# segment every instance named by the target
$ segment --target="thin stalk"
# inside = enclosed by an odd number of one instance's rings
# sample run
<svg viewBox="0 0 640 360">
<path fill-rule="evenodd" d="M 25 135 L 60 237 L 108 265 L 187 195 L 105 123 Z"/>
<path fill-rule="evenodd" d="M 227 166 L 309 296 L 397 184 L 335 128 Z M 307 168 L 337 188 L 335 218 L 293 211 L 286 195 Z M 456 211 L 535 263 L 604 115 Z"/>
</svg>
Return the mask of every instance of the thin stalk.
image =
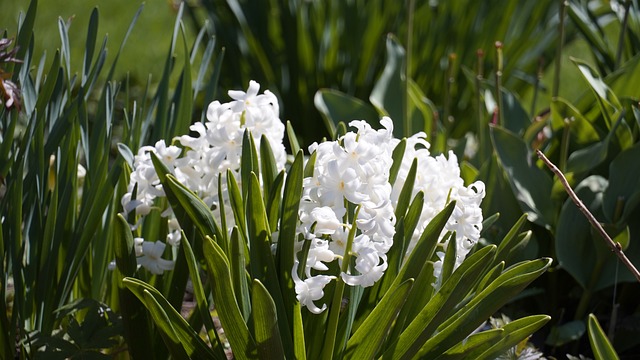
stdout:
<svg viewBox="0 0 640 360">
<path fill-rule="evenodd" d="M 621 27 L 618 43 L 617 51 L 616 53 L 615 68 L 618 68 L 621 60 L 623 47 L 624 47 L 624 42 L 626 30 L 628 23 L 628 18 L 631 2 L 630 0 L 626 0 L 624 6 L 624 10 L 623 21 Z"/>
<path fill-rule="evenodd" d="M 331 305 L 329 309 L 329 316 L 325 335 L 325 339 L 322 356 L 322 359 L 327 360 L 333 359 L 333 357 L 340 314 L 341 312 L 342 297 L 344 293 L 345 283 L 341 276 L 337 276 L 336 285 L 333 296 Z M 357 229 L 356 222 L 360 208 L 360 205 L 356 209 L 351 227 L 349 231 L 347 242 L 344 255 L 341 266 L 341 273 L 347 273 L 351 257 L 351 251 L 356 233 Z"/>
<path fill-rule="evenodd" d="M 455 53 L 450 53 L 448 59 L 448 63 L 447 72 L 445 76 L 445 95 L 443 108 L 443 119 L 447 127 L 451 122 L 451 113 L 450 109 L 451 105 L 451 86 L 454 81 L 454 70 L 455 62 L 457 57 Z"/>
<path fill-rule="evenodd" d="M 563 127 L 563 131 L 562 135 L 560 152 L 559 167 L 560 171 L 566 171 L 566 166 L 568 157 L 571 127 L 571 120 L 565 117 L 564 122 L 565 126 Z"/>
<path fill-rule="evenodd" d="M 564 43 L 565 28 L 564 24 L 564 20 L 566 16 L 566 10 L 567 4 L 566 0 L 560 0 L 560 12 L 559 33 L 558 48 L 555 61 L 555 66 L 554 79 L 552 91 L 552 98 L 558 97 L 560 82 L 561 60 Z"/>
<path fill-rule="evenodd" d="M 404 112 L 405 132 L 404 136 L 410 136 L 413 134 L 412 127 L 412 122 L 409 116 L 410 112 L 409 105 L 409 86 L 412 54 L 413 30 L 414 20 L 415 4 L 415 0 L 409 0 L 409 5 L 407 11 L 408 20 L 406 57 L 405 76 L 405 97 Z"/>
<path fill-rule="evenodd" d="M 503 104 L 501 90 L 501 86 L 503 66 L 503 50 L 502 52 L 503 44 L 499 41 L 495 42 L 497 61 L 497 67 L 495 75 L 495 80 L 496 96 L 498 117 L 497 118 L 497 124 L 501 126 L 504 124 L 503 113 Z"/>
<path fill-rule="evenodd" d="M 544 58 L 541 57 L 539 60 L 539 64 L 538 69 L 535 80 L 534 81 L 534 90 L 532 102 L 530 112 L 530 119 L 534 119 L 539 90 L 540 90 L 540 82 L 543 76 L 544 68 Z"/>
<path fill-rule="evenodd" d="M 640 273 L 634 265 L 623 252 L 621 244 L 613 241 L 600 224 L 577 196 L 569 184 L 564 175 L 540 150 L 535 150 L 538 156 L 558 178 L 561 182 L 568 194 L 579 209 L 585 216 L 591 224 L 599 233 L 609 247 L 618 257 L 634 276 L 639 283 L 640 281 Z"/>
<path fill-rule="evenodd" d="M 484 119 L 484 114 L 482 109 L 481 90 L 481 83 L 483 79 L 484 57 L 484 53 L 482 49 L 478 49 L 476 53 L 477 57 L 477 65 L 475 82 L 476 92 L 477 116 L 477 130 L 479 141 L 480 146 L 479 157 L 480 163 L 483 164 L 485 160 L 485 152 L 484 150 L 486 146 L 485 141 L 486 141 L 485 136 L 486 126 Z"/>
</svg>

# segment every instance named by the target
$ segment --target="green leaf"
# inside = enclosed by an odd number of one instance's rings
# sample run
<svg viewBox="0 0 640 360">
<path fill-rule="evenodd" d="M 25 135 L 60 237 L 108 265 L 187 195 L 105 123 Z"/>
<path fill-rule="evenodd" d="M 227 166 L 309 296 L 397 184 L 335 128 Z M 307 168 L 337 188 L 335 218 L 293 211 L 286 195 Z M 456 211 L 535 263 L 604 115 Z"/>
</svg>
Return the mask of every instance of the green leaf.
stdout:
<svg viewBox="0 0 640 360">
<path fill-rule="evenodd" d="M 280 227 L 277 251 L 276 254 L 276 263 L 279 267 L 278 269 L 281 289 L 283 289 L 283 299 L 288 313 L 297 301 L 295 300 L 294 287 L 291 273 L 293 266 L 295 254 L 296 238 L 298 219 L 298 211 L 300 200 L 302 196 L 303 170 L 304 159 L 302 151 L 298 151 L 294 161 L 288 171 L 283 194 L 282 205 L 280 219 Z"/>
<path fill-rule="evenodd" d="M 553 131 L 558 131 L 566 126 L 569 121 L 572 140 L 581 145 L 589 144 L 600 140 L 601 136 L 591 122 L 584 117 L 576 107 L 563 98 L 554 98 L 550 104 L 551 116 L 551 126 Z"/>
<path fill-rule="evenodd" d="M 189 241 L 182 241 L 180 246 L 184 247 L 184 254 L 189 270 L 191 281 L 193 285 L 193 292 L 196 298 L 197 307 L 204 324 L 209 341 L 212 345 L 215 357 L 215 359 L 226 359 L 226 356 L 222 347 L 222 343 L 219 337 L 209 310 L 210 306 L 207 295 L 205 293 L 203 285 L 200 276 L 199 268 Z M 186 240 L 186 235 L 182 232 L 182 238 Z"/>
<path fill-rule="evenodd" d="M 119 271 L 123 276 L 133 276 L 136 271 L 137 266 L 136 261 L 136 254 L 134 246 L 134 240 L 129 225 L 122 215 L 123 214 L 118 214 L 116 218 L 116 222 L 115 226 L 116 230 L 114 242 L 114 249 L 116 257 L 116 264 Z"/>
<path fill-rule="evenodd" d="M 401 284 L 392 292 L 387 292 L 383 298 L 374 309 L 354 334 L 348 340 L 344 355 L 348 358 L 359 359 L 370 359 L 374 357 L 384 342 L 384 339 L 405 302 L 413 285 L 413 279 L 408 279 Z"/>
<path fill-rule="evenodd" d="M 181 341 L 173 325 L 172 320 L 158 301 L 147 289 L 142 289 L 139 298 L 144 303 L 158 327 L 161 335 L 169 352 L 173 358 L 186 360 L 190 358 L 190 356 L 183 347 L 180 342 Z"/>
<path fill-rule="evenodd" d="M 589 313 L 588 326 L 589 340 L 596 360 L 615 360 L 619 358 L 613 347 L 606 336 L 604 332 L 600 326 L 595 315 Z"/>
<path fill-rule="evenodd" d="M 545 343 L 554 347 L 561 346 L 568 343 L 572 341 L 576 341 L 582 337 L 586 330 L 584 321 L 580 320 L 576 320 L 552 327 L 551 331 L 547 337 Z"/>
<path fill-rule="evenodd" d="M 445 352 L 467 336 L 491 315 L 538 277 L 548 268 L 552 260 L 548 258 L 544 258 L 536 260 L 521 262 L 508 269 L 487 287 L 474 297 L 457 312 L 446 320 L 439 328 L 439 332 L 425 342 L 417 356 L 425 358 L 434 358 Z"/>
<path fill-rule="evenodd" d="M 231 233 L 230 242 L 230 247 L 231 247 L 229 260 L 230 264 L 231 277 L 236 300 L 240 309 L 245 322 L 249 321 L 251 309 L 251 303 L 246 299 L 249 299 L 249 287 L 246 266 L 246 254 L 248 254 L 248 250 L 245 242 L 240 237 L 238 227 L 234 226 Z"/>
<path fill-rule="evenodd" d="M 552 318 L 547 315 L 535 315 L 515 320 L 502 327 L 504 330 L 500 340 L 496 342 L 492 342 L 492 346 L 477 357 L 471 354 L 468 356 L 480 359 L 486 359 L 488 360 L 497 358 L 511 348 L 517 345 L 528 338 L 532 334 L 538 330 L 548 322 Z"/>
<path fill-rule="evenodd" d="M 189 189 L 178 181 L 174 175 L 168 174 L 165 181 L 162 181 L 164 187 L 170 189 L 174 199 L 177 200 L 177 204 L 172 201 L 171 205 L 174 209 L 177 205 L 184 211 L 199 231 L 202 237 L 207 236 L 220 235 L 220 231 L 213 217 L 212 213 L 204 202 L 195 194 Z"/>
<path fill-rule="evenodd" d="M 602 114 L 604 117 L 607 128 L 611 129 L 613 125 L 612 116 L 620 110 L 622 106 L 616 96 L 596 71 L 588 64 L 584 61 L 576 58 L 570 58 L 578 68 L 583 77 L 587 82 L 594 94 Z"/>
<path fill-rule="evenodd" d="M 384 70 L 373 89 L 369 99 L 379 112 L 390 117 L 394 120 L 394 135 L 399 138 L 413 135 L 408 133 L 408 129 L 405 123 L 407 119 L 406 109 L 407 99 L 405 72 L 406 62 L 406 54 L 404 49 L 397 39 L 393 35 L 389 35 L 386 40 L 387 60 Z"/>
<path fill-rule="evenodd" d="M 213 358 L 214 354 L 211 349 L 207 346 L 194 329 L 190 327 L 186 321 L 156 289 L 150 285 L 140 280 L 129 277 L 123 278 L 123 284 L 130 290 L 146 305 L 156 324 L 172 341 L 182 345 L 188 357 Z"/>
<path fill-rule="evenodd" d="M 491 126 L 490 131 L 493 145 L 502 166 L 507 175 L 513 193 L 518 201 L 523 212 L 527 213 L 530 221 L 546 227 L 553 227 L 555 216 L 555 207 L 550 198 L 552 186 L 552 180 L 548 175 L 535 165 L 531 151 L 521 139 L 509 131 L 497 126 Z"/>
<path fill-rule="evenodd" d="M 379 118 L 378 114 L 375 109 L 361 100 L 334 89 L 319 89 L 314 96 L 314 104 L 322 116 L 326 127 L 330 134 L 336 133 L 336 124 L 343 122 L 347 123 L 354 119 L 360 119 L 365 120 L 370 124 L 375 125 Z"/>
<path fill-rule="evenodd" d="M 203 250 L 212 286 L 212 296 L 217 308 L 220 321 L 235 357 L 239 359 L 248 359 L 256 356 L 256 345 L 243 318 L 235 298 L 233 286 L 231 282 L 231 276 L 229 263 L 221 248 L 213 239 L 206 237 Z M 244 299 L 246 302 L 250 299 Z"/>
<path fill-rule="evenodd" d="M 640 168 L 638 160 L 640 157 L 640 144 L 637 144 L 632 147 L 623 151 L 617 155 L 609 165 L 609 185 L 604 192 L 603 200 L 603 211 L 608 220 L 614 223 L 617 223 L 630 220 L 631 215 L 640 203 Z"/>
<path fill-rule="evenodd" d="M 285 354 L 278 326 L 278 316 L 275 303 L 269 292 L 259 280 L 254 279 L 252 285 L 252 302 L 254 331 L 258 352 L 258 357 L 264 359 L 281 359 L 285 358 Z"/>
<path fill-rule="evenodd" d="M 502 261 L 506 262 L 514 255 L 513 253 L 518 250 L 522 246 L 522 242 L 528 240 L 528 237 L 526 238 L 519 236 L 520 232 L 527 221 L 527 215 L 523 214 L 504 237 L 499 245 L 494 263 L 498 263 Z"/>
<path fill-rule="evenodd" d="M 435 359 L 438 360 L 462 360 L 470 358 L 470 354 L 478 352 L 488 348 L 497 341 L 504 335 L 505 331 L 504 329 L 499 328 L 480 332 L 471 335 L 464 341 L 459 343 Z"/>
<path fill-rule="evenodd" d="M 434 337 L 434 332 L 447 317 L 451 316 L 450 312 L 469 292 L 486 268 L 495 253 L 495 246 L 488 246 L 479 250 L 464 261 L 427 304 L 404 330 L 397 340 L 386 349 L 383 357 L 396 359 L 414 357 L 427 340 Z"/>
<path fill-rule="evenodd" d="M 306 360 L 306 349 L 304 337 L 304 329 L 300 302 L 295 302 L 293 310 L 293 330 L 294 350 L 295 358 L 299 360 Z"/>
<path fill-rule="evenodd" d="M 290 121 L 287 121 L 286 126 L 286 131 L 290 146 L 291 146 L 291 150 L 292 154 L 297 154 L 301 149 L 300 145 L 299 145 L 297 137 L 293 128 Z"/>
<path fill-rule="evenodd" d="M 285 313 L 285 308 L 273 255 L 271 249 L 271 233 L 267 221 L 266 210 L 262 201 L 261 187 L 258 179 L 255 173 L 251 173 L 247 202 L 247 221 L 250 257 L 250 265 L 252 278 L 262 282 L 272 296 L 279 313 Z M 287 316 L 281 316 L 278 321 L 282 340 L 287 350 L 292 350 L 292 341 L 290 337 L 290 330 Z"/>
<path fill-rule="evenodd" d="M 406 138 L 403 138 L 396 146 L 393 151 L 392 156 L 393 162 L 390 171 L 389 179 L 389 183 L 393 186 L 395 183 L 400 168 L 402 164 L 402 159 L 403 159 L 407 144 Z"/>
<path fill-rule="evenodd" d="M 633 275 L 623 267 L 616 277 L 616 267 L 619 260 L 615 255 L 605 244 L 604 240 L 593 230 L 591 225 L 583 214 L 570 199 L 567 199 L 562 207 L 558 222 L 555 247 L 558 260 L 560 264 L 583 288 L 595 291 L 622 281 L 634 281 Z M 594 175 L 583 180 L 574 190 L 583 203 L 596 218 L 603 218 L 603 193 L 612 186 L 601 176 Z M 632 262 L 637 263 L 640 259 L 640 249 L 632 244 L 626 254 Z"/>
</svg>

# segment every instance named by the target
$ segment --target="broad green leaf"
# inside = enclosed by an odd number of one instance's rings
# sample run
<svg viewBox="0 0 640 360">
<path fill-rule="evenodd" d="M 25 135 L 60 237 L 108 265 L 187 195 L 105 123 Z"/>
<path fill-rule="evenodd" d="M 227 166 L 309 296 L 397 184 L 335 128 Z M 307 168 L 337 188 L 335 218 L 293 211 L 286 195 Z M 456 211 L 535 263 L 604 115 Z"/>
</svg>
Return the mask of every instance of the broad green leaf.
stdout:
<svg viewBox="0 0 640 360">
<path fill-rule="evenodd" d="M 504 332 L 499 341 L 493 342 L 492 346 L 477 357 L 471 354 L 468 356 L 480 359 L 485 359 L 490 360 L 498 358 L 502 354 L 522 341 L 525 340 L 549 321 L 551 317 L 547 315 L 535 315 L 515 320 L 503 326 Z"/>
<path fill-rule="evenodd" d="M 229 260 L 230 264 L 231 277 L 237 303 L 246 322 L 250 319 L 251 303 L 246 299 L 249 299 L 249 282 L 247 278 L 246 262 L 246 254 L 248 254 L 248 249 L 246 249 L 246 244 L 240 237 L 238 227 L 234 226 L 231 233 L 230 240 L 230 256 Z"/>
<path fill-rule="evenodd" d="M 243 318 L 235 298 L 230 272 L 229 263 L 220 246 L 213 239 L 206 237 L 204 243 L 204 254 L 210 279 L 212 286 L 212 293 L 213 299 L 218 311 L 218 315 L 223 329 L 236 358 L 241 359 L 248 359 L 256 356 L 256 345 Z M 250 299 L 244 299 L 246 302 Z"/>
<path fill-rule="evenodd" d="M 397 359 L 415 356 L 428 339 L 433 339 L 435 331 L 446 318 L 451 316 L 450 312 L 456 307 L 471 290 L 473 285 L 479 278 L 495 254 L 495 246 L 488 246 L 479 250 L 464 261 L 420 312 L 410 323 L 395 342 L 390 345 L 384 353 L 383 357 Z"/>
<path fill-rule="evenodd" d="M 272 188 L 275 180 L 278 175 L 278 171 L 272 148 L 266 135 L 264 133 L 260 140 L 260 146 L 261 176 L 263 184 L 265 205 L 267 204 L 271 194 L 271 191 L 276 190 Z"/>
<path fill-rule="evenodd" d="M 84 86 L 88 78 L 92 68 L 91 65 L 95 48 L 99 18 L 99 12 L 98 7 L 94 7 L 90 16 L 84 54 L 82 76 L 82 85 Z"/>
<path fill-rule="evenodd" d="M 379 112 L 390 117 L 394 120 L 394 134 L 399 138 L 412 135 L 408 133 L 406 124 L 407 118 L 406 109 L 407 99 L 405 74 L 406 60 L 406 54 L 404 49 L 395 36 L 389 35 L 386 41 L 387 58 L 384 70 L 374 87 L 369 99 Z"/>
<path fill-rule="evenodd" d="M 116 229 L 114 243 L 114 248 L 116 259 L 116 264 L 119 271 L 123 276 L 133 276 L 136 271 L 137 266 L 136 261 L 136 254 L 134 246 L 134 240 L 129 225 L 122 215 L 123 214 L 118 214 L 115 221 L 116 222 L 115 227 Z"/>
<path fill-rule="evenodd" d="M 456 244 L 456 232 L 448 232 L 444 237 L 443 244 L 449 242 L 445 251 L 445 257 L 442 263 L 441 274 L 441 279 L 442 283 L 446 282 L 450 276 L 453 272 L 457 257 L 457 246 L 452 246 Z"/>
<path fill-rule="evenodd" d="M 411 135 L 419 131 L 424 131 L 429 139 L 433 136 L 434 124 L 436 120 L 437 111 L 436 107 L 425 95 L 416 82 L 409 78 L 407 85 L 408 84 L 407 94 L 409 106 L 409 112 L 408 116 L 410 120 L 409 128 L 405 130 L 405 135 Z"/>
<path fill-rule="evenodd" d="M 557 131 L 567 126 L 570 126 L 571 136 L 572 140 L 581 145 L 589 144 L 597 141 L 601 139 L 601 136 L 595 128 L 592 123 L 587 120 L 574 105 L 570 103 L 564 98 L 554 98 L 550 104 L 551 116 L 551 124 L 552 130 Z M 568 120 L 569 125 L 565 124 Z"/>
<path fill-rule="evenodd" d="M 413 189 L 415 181 L 417 174 L 418 163 L 418 159 L 414 158 L 406 178 L 405 182 L 402 187 L 400 194 L 397 201 L 395 212 L 396 217 L 403 217 L 406 213 L 411 201 Z"/>
<path fill-rule="evenodd" d="M 406 151 L 407 142 L 404 137 L 396 146 L 393 151 L 392 155 L 393 163 L 390 170 L 389 182 L 392 186 L 394 185 L 400 168 L 402 164 L 402 160 L 404 157 L 405 149 Z"/>
<path fill-rule="evenodd" d="M 286 357 L 278 327 L 278 316 L 275 304 L 269 292 L 259 280 L 254 279 L 252 285 L 252 301 L 254 332 L 259 358 L 268 359 L 281 359 Z"/>
<path fill-rule="evenodd" d="M 498 126 L 493 126 L 490 130 L 493 145 L 502 166 L 507 175 L 513 193 L 518 201 L 523 212 L 527 213 L 530 221 L 546 227 L 553 227 L 555 218 L 555 207 L 550 198 L 552 186 L 552 179 L 534 164 L 532 152 L 522 140 L 512 133 Z"/>
<path fill-rule="evenodd" d="M 172 202 L 172 207 L 179 206 L 187 214 L 202 236 L 219 236 L 220 231 L 213 217 L 212 213 L 204 202 L 195 194 L 189 189 L 178 181 L 173 174 L 166 175 L 166 181 L 162 182 L 165 188 L 169 188 L 174 197 L 178 203 L 174 205 Z"/>
<path fill-rule="evenodd" d="M 240 191 L 240 187 L 239 187 L 233 172 L 229 168 L 226 173 L 227 185 L 227 190 L 229 194 L 229 198 L 235 221 L 236 224 L 238 224 L 243 240 L 246 241 L 247 237 L 245 223 L 245 216 L 246 218 L 244 201 Z"/>
<path fill-rule="evenodd" d="M 640 203 L 640 144 L 637 144 L 632 147 L 623 151 L 617 155 L 609 165 L 609 186 L 605 189 L 602 200 L 603 204 L 603 210 L 606 217 L 610 222 L 617 223 L 624 221 L 630 221 L 631 215 Z"/>
<path fill-rule="evenodd" d="M 622 266 L 616 277 L 616 267 L 619 260 L 615 255 L 605 244 L 604 240 L 596 233 L 584 215 L 576 206 L 571 199 L 567 199 L 562 207 L 558 222 L 555 247 L 558 260 L 560 264 L 582 287 L 591 291 L 597 291 L 618 282 L 629 281 L 634 281 L 634 276 Z M 611 186 L 605 178 L 594 175 L 583 180 L 574 190 L 583 203 L 597 219 L 604 218 L 603 209 L 603 195 Z M 640 247 L 636 247 L 632 243 L 625 253 L 633 263 L 638 263 L 640 259 Z"/>
<path fill-rule="evenodd" d="M 491 315 L 538 277 L 550 266 L 552 260 L 548 258 L 544 258 L 536 260 L 521 262 L 508 269 L 487 287 L 474 297 L 457 312 L 448 318 L 439 328 L 439 332 L 425 342 L 417 355 L 423 358 L 434 358 L 445 352 L 467 336 Z"/>
<path fill-rule="evenodd" d="M 572 341 L 576 341 L 582 337 L 586 330 L 584 321 L 580 320 L 575 320 L 559 325 L 553 326 L 545 342 L 548 345 L 556 347 L 561 346 L 568 343 Z"/>
<path fill-rule="evenodd" d="M 405 302 L 413 285 L 413 280 L 410 279 L 405 281 L 392 292 L 387 292 L 383 298 L 377 305 L 358 329 L 348 340 L 344 354 L 347 358 L 360 359 L 368 359 L 373 358 L 383 344 L 384 339 Z"/>
<path fill-rule="evenodd" d="M 293 307 L 293 330 L 294 350 L 295 358 L 301 360 L 306 360 L 306 349 L 304 337 L 304 329 L 300 303 L 296 302 Z"/>
<path fill-rule="evenodd" d="M 503 110 L 502 108 L 504 123 L 504 128 L 516 134 L 524 134 L 525 130 L 531 125 L 531 121 L 527 112 L 523 108 L 521 103 L 517 98 L 515 94 L 503 87 L 501 89 Z"/>
<path fill-rule="evenodd" d="M 578 27 L 585 38 L 596 54 L 597 58 L 599 59 L 610 68 L 613 68 L 615 63 L 614 56 L 614 52 L 610 45 L 609 41 L 603 36 L 603 33 L 597 22 L 592 19 L 588 12 L 587 8 L 583 7 L 579 4 L 570 2 L 567 9 L 568 13 L 574 24 Z"/>
<path fill-rule="evenodd" d="M 504 335 L 505 331 L 504 329 L 499 328 L 484 331 L 470 335 L 465 341 L 459 343 L 440 356 L 435 359 L 437 360 L 459 360 L 470 359 L 469 354 L 487 349 Z"/>
<path fill-rule="evenodd" d="M 404 263 L 392 287 L 393 288 L 397 286 L 404 281 L 410 278 L 417 278 L 425 265 L 425 259 L 430 259 L 434 252 L 441 233 L 455 207 L 455 201 L 452 201 L 439 213 L 431 220 L 417 242 L 413 250 Z"/>
<path fill-rule="evenodd" d="M 299 145 L 297 137 L 293 128 L 290 121 L 287 121 L 286 126 L 286 131 L 288 140 L 291 147 L 291 151 L 293 154 L 297 154 L 301 149 L 300 145 Z"/>
<path fill-rule="evenodd" d="M 180 243 L 184 248 L 184 254 L 189 270 L 191 281 L 193 285 L 193 292 L 196 298 L 197 307 L 205 327 L 209 342 L 212 344 L 214 354 L 216 359 L 226 359 L 226 356 L 222 347 L 222 342 L 221 342 L 215 327 L 210 311 L 210 305 L 201 280 L 198 265 L 189 241 L 184 241 Z M 186 235 L 183 233 L 181 238 L 186 239 Z"/>
<path fill-rule="evenodd" d="M 302 151 L 298 151 L 294 161 L 288 171 L 286 179 L 283 193 L 278 244 L 276 255 L 276 262 L 278 269 L 281 289 L 283 289 L 283 298 L 288 314 L 296 302 L 295 298 L 293 281 L 291 275 L 294 261 L 296 241 L 296 235 L 298 220 L 298 211 L 301 195 L 302 197 L 303 166 L 304 160 Z"/>
<path fill-rule="evenodd" d="M 191 357 L 205 357 L 213 358 L 214 354 L 199 336 L 197 332 L 192 328 L 189 325 L 179 312 L 175 310 L 167 300 L 152 286 L 140 280 L 129 277 L 123 278 L 123 284 L 137 296 L 147 307 L 157 326 L 173 340 L 182 345 L 187 355 Z"/>
<path fill-rule="evenodd" d="M 615 360 L 619 358 L 613 347 L 602 329 L 599 324 L 595 315 L 589 313 L 588 326 L 588 331 L 590 344 L 596 360 Z"/>
<path fill-rule="evenodd" d="M 571 58 L 571 59 L 578 68 L 583 77 L 587 82 L 593 92 L 600 107 L 601 112 L 605 119 L 606 126 L 610 129 L 613 125 L 613 115 L 619 111 L 622 107 L 617 97 L 600 76 L 589 64 L 579 59 Z"/>
<path fill-rule="evenodd" d="M 187 350 L 182 346 L 180 337 L 178 335 L 173 325 L 172 320 L 152 294 L 146 289 L 142 289 L 140 299 L 145 305 L 159 329 L 162 338 L 172 358 L 181 359 L 186 360 L 190 358 L 190 354 L 187 354 Z"/>
<path fill-rule="evenodd" d="M 336 133 L 336 124 L 343 122 L 347 123 L 355 119 L 365 120 L 370 124 L 376 126 L 379 116 L 375 109 L 361 100 L 334 89 L 319 89 L 314 96 L 314 103 L 316 108 L 321 114 L 326 126 L 327 130 L 332 134 Z"/>
<path fill-rule="evenodd" d="M 498 263 L 502 261 L 508 261 L 511 256 L 513 251 L 518 248 L 522 239 L 518 236 L 523 228 L 527 221 L 527 215 L 523 214 L 504 237 L 500 243 L 496 254 L 495 263 Z"/>
</svg>

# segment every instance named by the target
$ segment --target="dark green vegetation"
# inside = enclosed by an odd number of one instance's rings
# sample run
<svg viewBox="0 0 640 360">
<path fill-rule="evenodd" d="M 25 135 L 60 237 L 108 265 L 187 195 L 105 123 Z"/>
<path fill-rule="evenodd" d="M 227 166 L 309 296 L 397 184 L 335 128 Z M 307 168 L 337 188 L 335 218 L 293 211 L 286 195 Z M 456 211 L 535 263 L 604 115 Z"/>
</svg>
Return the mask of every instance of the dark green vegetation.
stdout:
<svg viewBox="0 0 640 360">
<path fill-rule="evenodd" d="M 77 7 L 70 28 L 66 20 L 73 14 L 41 3 L 37 13 L 61 15 L 64 21 L 27 15 L 19 32 L 7 21 L 7 37 L 13 37 L 23 64 L 0 64 L 23 91 L 22 109 L 0 109 L 0 176 L 6 187 L 0 202 L 1 295 L 0 339 L 7 358 L 30 351 L 42 343 L 54 344 L 66 356 L 89 353 L 98 357 L 97 349 L 140 351 L 141 347 L 123 344 L 122 333 L 137 344 L 171 344 L 171 333 L 120 323 L 117 313 L 137 314 L 152 323 L 147 308 L 180 304 L 188 270 L 186 265 L 170 279 L 148 279 L 163 293 L 146 295 L 146 307 L 123 294 L 120 274 L 105 270 L 118 251 L 112 239 L 125 237 L 116 233 L 127 167 L 116 146 L 119 141 L 131 149 L 185 132 L 190 122 L 200 120 L 204 103 L 225 96 L 221 89 L 244 89 L 251 78 L 277 93 L 281 100 L 284 120 L 290 120 L 304 146 L 341 131 L 340 122 L 360 117 L 374 122 L 381 113 L 391 115 L 401 136 L 425 130 L 436 154 L 452 148 L 462 160 L 465 179 L 485 181 L 488 195 L 483 204 L 484 218 L 501 213 L 483 234 L 488 243 L 500 243 L 524 212 L 530 220 L 510 238 L 523 248 L 514 250 L 505 267 L 525 259 L 553 258 L 552 268 L 500 311 L 514 318 L 540 313 L 552 316 L 550 322 L 533 336 L 534 343 L 548 355 L 589 354 L 599 339 L 587 336 L 587 328 L 597 329 L 589 313 L 594 313 L 622 358 L 639 353 L 640 288 L 566 196 L 559 183 L 535 157 L 533 150 L 539 148 L 566 173 L 579 196 L 622 246 L 636 265 L 640 264 L 640 114 L 640 9 L 637 2 L 572 1 L 562 10 L 559 1 L 463 1 L 449 2 L 331 1 L 269 1 L 259 2 L 203 0 L 201 5 L 189 4 L 181 15 L 185 31 L 172 23 L 176 15 L 164 1 L 147 3 L 120 54 L 115 57 L 138 7 L 101 5 L 99 13 Z M 473 136 L 478 144 L 475 155 L 464 156 L 465 145 Z M 125 285 L 144 299 L 143 285 L 129 280 Z M 88 170 L 82 184 L 77 177 L 78 163 Z M 194 315 L 191 326 L 196 329 L 204 319 Z M 158 24 L 144 23 L 160 15 L 165 19 Z M 3 3 L 3 15 L 18 13 Z M 158 217 L 156 232 L 167 231 Z M 207 351 L 198 344 L 184 351 Z M 95 300 L 69 304 L 70 298 Z M 103 32 L 112 34 L 103 48 Z M 256 294 L 262 291 L 259 284 L 250 284 Z M 41 58 L 44 47 L 49 49 L 46 60 Z M 160 346 L 155 356 L 167 354 Z M 180 326 L 181 336 L 190 327 Z"/>
</svg>

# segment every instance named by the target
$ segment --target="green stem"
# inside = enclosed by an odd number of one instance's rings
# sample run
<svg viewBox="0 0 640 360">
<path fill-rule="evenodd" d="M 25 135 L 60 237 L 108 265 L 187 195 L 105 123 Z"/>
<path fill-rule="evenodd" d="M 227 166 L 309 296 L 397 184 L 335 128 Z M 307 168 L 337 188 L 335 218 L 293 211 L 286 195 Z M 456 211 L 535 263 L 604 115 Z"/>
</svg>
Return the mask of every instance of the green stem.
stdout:
<svg viewBox="0 0 640 360">
<path fill-rule="evenodd" d="M 567 163 L 569 148 L 570 137 L 571 121 L 570 119 L 564 119 L 565 127 L 564 125 L 563 132 L 561 142 L 560 156 L 559 163 L 559 169 L 564 172 L 566 171 L 566 167 Z"/>
<path fill-rule="evenodd" d="M 484 65 L 483 63 L 484 53 L 482 49 L 478 49 L 476 53 L 477 57 L 477 66 L 475 82 L 476 92 L 477 116 L 477 130 L 479 141 L 480 147 L 479 156 L 480 164 L 484 163 L 486 157 L 485 153 L 485 149 L 488 145 L 486 143 L 485 137 L 486 125 L 484 120 L 484 116 L 481 97 L 481 83 L 483 79 L 483 69 Z"/>
<path fill-rule="evenodd" d="M 537 75 L 534 82 L 534 91 L 533 98 L 531 106 L 530 114 L 530 118 L 533 122 L 533 120 L 535 116 L 536 105 L 537 103 L 538 95 L 540 88 L 540 82 L 543 76 L 544 66 L 544 58 L 541 57 L 539 60 L 539 64 L 538 68 Z"/>
<path fill-rule="evenodd" d="M 447 72 L 445 78 L 445 95 L 443 108 L 443 120 L 447 129 L 451 121 L 451 114 L 450 110 L 451 104 L 451 86 L 454 81 L 454 69 L 456 57 L 457 57 L 455 53 L 450 53 L 448 59 L 448 65 Z"/>
<path fill-rule="evenodd" d="M 600 260 L 596 262 L 595 267 L 590 278 L 589 282 L 586 287 L 578 305 L 574 316 L 574 320 L 581 320 L 585 317 L 591 298 L 593 294 L 592 290 L 595 286 L 598 279 L 601 273 L 604 262 Z"/>
<path fill-rule="evenodd" d="M 631 0 L 626 0 L 624 6 L 624 13 L 623 22 L 621 26 L 620 34 L 618 44 L 616 55 L 615 66 L 616 70 L 620 63 L 622 55 L 622 51 L 624 46 L 624 42 L 626 30 L 628 22 L 629 9 L 631 4 Z"/>
<path fill-rule="evenodd" d="M 341 276 L 338 276 L 331 304 L 329 310 L 329 316 L 325 336 L 325 340 L 322 355 L 322 359 L 327 360 L 331 360 L 333 357 L 339 320 L 341 309 L 342 297 L 344 292 L 345 284 Z M 341 273 L 347 273 L 349 266 L 351 255 L 351 250 L 357 229 L 356 222 L 358 215 L 361 206 L 358 206 L 355 212 L 345 248 L 345 252 L 342 260 L 341 269 Z"/>
<path fill-rule="evenodd" d="M 412 122 L 409 116 L 410 112 L 409 105 L 410 102 L 409 97 L 409 86 L 411 67 L 413 30 L 414 20 L 415 4 L 415 0 L 409 0 L 409 5 L 407 11 L 408 18 L 407 41 L 407 46 L 405 70 L 405 95 L 404 97 L 405 101 L 404 108 L 405 134 L 402 135 L 408 137 L 413 134 L 412 127 Z"/>
<path fill-rule="evenodd" d="M 502 51 L 503 45 L 500 41 L 496 41 L 495 43 L 497 59 L 497 67 L 495 75 L 495 83 L 496 93 L 497 109 L 498 113 L 497 122 L 498 125 L 502 126 L 504 125 L 503 112 L 503 104 L 501 90 L 501 85 L 503 66 L 503 53 Z"/>
<path fill-rule="evenodd" d="M 560 12 L 559 33 L 558 48 L 555 61 L 555 66 L 554 79 L 552 93 L 552 98 L 556 98 L 559 92 L 560 78 L 561 64 L 561 60 L 564 42 L 564 36 L 565 32 L 564 25 L 564 21 L 566 14 L 566 10 L 567 4 L 566 0 L 560 0 Z"/>
</svg>

